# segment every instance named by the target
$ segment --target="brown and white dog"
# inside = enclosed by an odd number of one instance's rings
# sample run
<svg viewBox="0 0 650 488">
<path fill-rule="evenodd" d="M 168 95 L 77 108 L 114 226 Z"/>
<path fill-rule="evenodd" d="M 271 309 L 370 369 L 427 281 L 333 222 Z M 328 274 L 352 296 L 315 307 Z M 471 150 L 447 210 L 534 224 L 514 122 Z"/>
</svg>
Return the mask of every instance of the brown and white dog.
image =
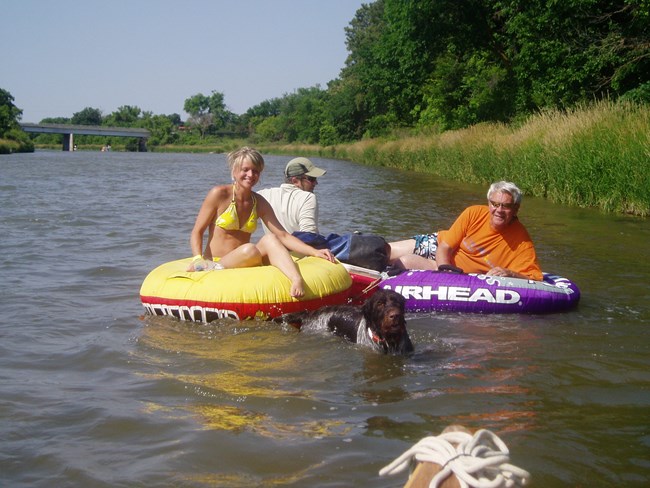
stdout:
<svg viewBox="0 0 650 488">
<path fill-rule="evenodd" d="M 405 301 L 403 296 L 391 290 L 379 289 L 361 307 L 350 305 L 340 305 L 326 306 L 314 311 L 286 314 L 275 320 L 279 322 L 286 322 L 299 329 L 304 326 L 325 327 L 335 334 L 344 337 L 354 343 L 370 346 L 380 352 L 394 354 L 405 354 L 415 351 L 407 331 L 404 311 Z"/>
</svg>

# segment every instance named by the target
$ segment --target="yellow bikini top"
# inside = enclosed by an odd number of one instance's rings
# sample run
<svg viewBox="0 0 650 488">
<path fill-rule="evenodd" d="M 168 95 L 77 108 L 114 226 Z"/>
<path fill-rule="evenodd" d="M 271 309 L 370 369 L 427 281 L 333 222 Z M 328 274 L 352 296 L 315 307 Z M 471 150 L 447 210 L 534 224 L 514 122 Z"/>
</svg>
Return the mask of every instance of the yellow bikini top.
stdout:
<svg viewBox="0 0 650 488">
<path fill-rule="evenodd" d="M 233 184 L 233 194 L 232 199 L 229 205 L 223 213 L 216 218 L 215 225 L 225 230 L 238 230 L 249 233 L 253 233 L 257 227 L 257 221 L 258 217 L 256 209 L 256 200 L 254 195 L 252 195 L 253 205 L 250 216 L 241 228 L 239 226 L 239 218 L 236 207 L 235 198 L 235 187 Z"/>
</svg>

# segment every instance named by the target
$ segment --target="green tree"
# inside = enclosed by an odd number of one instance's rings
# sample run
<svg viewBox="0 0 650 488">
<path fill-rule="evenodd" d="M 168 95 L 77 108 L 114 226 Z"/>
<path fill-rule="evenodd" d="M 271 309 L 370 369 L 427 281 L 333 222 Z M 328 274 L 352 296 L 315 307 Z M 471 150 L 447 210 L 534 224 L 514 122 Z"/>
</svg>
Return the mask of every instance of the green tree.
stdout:
<svg viewBox="0 0 650 488">
<path fill-rule="evenodd" d="M 197 128 L 199 131 L 201 139 L 203 139 L 208 129 L 212 125 L 213 117 L 209 110 L 209 101 L 208 97 L 200 93 L 185 100 L 184 105 L 184 111 L 190 115 L 187 122 L 189 126 Z"/>
<path fill-rule="evenodd" d="M 244 119 L 249 123 L 249 132 L 262 140 L 293 142 L 299 142 L 313 144 L 319 142 L 321 127 L 325 121 L 324 114 L 324 107 L 327 93 L 318 86 L 308 88 L 301 88 L 290 94 L 285 94 L 282 98 L 264 101 L 259 105 L 248 110 Z"/>
<path fill-rule="evenodd" d="M 0 154 L 15 152 L 34 152 L 34 146 L 29 137 L 20 127 L 19 122 L 23 111 L 13 104 L 14 98 L 7 90 L 0 89 Z"/>
<path fill-rule="evenodd" d="M 11 130 L 18 128 L 19 121 L 22 116 L 22 111 L 14 105 L 14 97 L 7 91 L 0 88 L 0 136 L 2 136 Z"/>
<path fill-rule="evenodd" d="M 188 122 L 189 125 L 197 128 L 200 132 L 202 140 L 209 131 L 215 132 L 224 128 L 228 123 L 232 123 L 236 121 L 235 115 L 228 111 L 225 105 L 223 93 L 213 91 L 209 97 L 200 93 L 193 96 L 185 100 L 184 105 L 184 111 L 190 115 Z"/>
<path fill-rule="evenodd" d="M 506 121 L 542 108 L 560 108 L 608 96 L 614 98 L 630 92 L 629 98 L 644 99 L 646 83 L 650 82 L 650 0 L 463 0 L 379 0 L 359 9 L 346 31 L 346 44 L 350 53 L 339 79 L 330 83 L 324 112 L 327 120 L 343 138 L 367 132 L 366 126 L 372 123 L 372 133 L 395 126 L 436 125 L 447 128 L 460 127 L 483 121 Z"/>
<path fill-rule="evenodd" d="M 103 119 L 103 125 L 113 127 L 135 127 L 143 114 L 141 109 L 136 106 L 125 105 L 118 107 L 117 111 L 111 113 Z"/>
<path fill-rule="evenodd" d="M 74 113 L 71 119 L 70 118 L 70 123 L 76 125 L 101 125 L 103 119 L 101 110 L 96 108 L 86 107 L 82 111 Z"/>
<path fill-rule="evenodd" d="M 327 98 L 323 108 L 324 124 L 333 127 L 336 133 L 336 139 L 342 141 L 349 141 L 359 139 L 362 137 L 367 122 L 368 112 L 364 106 L 363 91 L 359 88 L 361 84 L 358 78 L 352 76 L 348 76 L 344 79 L 339 79 L 331 81 L 328 85 Z"/>
<path fill-rule="evenodd" d="M 503 48 L 504 66 L 511 70 L 515 84 L 514 98 L 518 112 L 525 113 L 542 108 L 568 108 L 580 102 L 608 97 L 616 98 L 650 80 L 650 35 L 648 17 L 650 6 L 649 0 L 575 0 L 560 2 L 545 0 L 505 0 L 492 3 L 485 1 L 492 8 L 490 20 L 493 36 Z"/>
<path fill-rule="evenodd" d="M 343 140 L 358 139 L 364 134 L 367 122 L 374 114 L 386 112 L 384 101 L 382 82 L 382 62 L 377 53 L 377 47 L 386 29 L 384 18 L 384 0 L 378 0 L 370 4 L 363 4 L 357 11 L 349 26 L 345 28 L 347 49 L 349 53 L 339 79 L 333 81 L 328 85 L 329 99 L 325 112 L 327 120 L 335 127 Z"/>
<path fill-rule="evenodd" d="M 179 140 L 178 133 L 175 126 L 171 120 L 175 120 L 165 115 L 153 115 L 147 112 L 145 116 L 141 121 L 140 126 L 150 131 L 150 137 L 147 142 L 149 146 L 153 147 L 161 145 L 172 144 Z"/>
<path fill-rule="evenodd" d="M 57 124 L 70 124 L 70 118 L 64 117 L 48 117 L 41 120 L 40 123 Z"/>
<path fill-rule="evenodd" d="M 255 134 L 263 140 L 275 142 L 282 141 L 284 136 L 284 129 L 285 123 L 282 116 L 270 116 L 272 117 L 261 118 L 255 128 Z"/>
<path fill-rule="evenodd" d="M 266 100 L 257 105 L 250 107 L 244 115 L 240 118 L 240 122 L 245 129 L 249 137 L 263 139 L 267 139 L 267 135 L 262 135 L 263 132 L 268 135 L 269 131 L 265 130 L 258 130 L 259 127 L 266 119 L 279 116 L 281 112 L 281 107 L 282 101 L 279 97 L 274 99 Z"/>
<path fill-rule="evenodd" d="M 321 127 L 319 134 L 319 144 L 323 146 L 333 145 L 339 143 L 340 139 L 336 130 L 335 127 L 325 122 Z"/>
<path fill-rule="evenodd" d="M 273 98 L 275 99 L 266 100 L 255 106 L 248 109 L 246 115 L 251 118 L 254 117 L 268 117 L 280 115 L 281 111 L 282 100 L 279 98 Z"/>
<path fill-rule="evenodd" d="M 282 114 L 287 122 L 284 129 L 284 139 L 289 142 L 299 142 L 311 144 L 318 143 L 320 136 L 320 129 L 324 122 L 323 115 L 323 101 L 326 93 L 318 86 L 308 88 L 300 88 L 294 93 L 285 96 L 282 110 Z"/>
<path fill-rule="evenodd" d="M 228 123 L 232 121 L 232 116 L 233 114 L 226 109 L 224 93 L 213 91 L 211 95 L 208 99 L 208 108 L 209 112 L 213 117 L 213 121 L 212 126 L 213 130 L 219 130 L 224 128 Z"/>
<path fill-rule="evenodd" d="M 485 121 L 507 121 L 514 113 L 513 83 L 511 75 L 503 65 L 496 61 L 489 51 L 471 51 L 465 55 L 451 50 L 437 58 L 434 70 L 429 80 L 423 87 L 422 107 L 416 106 L 414 112 L 419 113 L 419 126 L 437 126 L 442 130 L 459 128 Z"/>
<path fill-rule="evenodd" d="M 170 121 L 173 125 L 177 127 L 183 124 L 182 120 L 179 114 L 175 113 L 173 114 L 166 115 L 166 116 Z"/>
</svg>

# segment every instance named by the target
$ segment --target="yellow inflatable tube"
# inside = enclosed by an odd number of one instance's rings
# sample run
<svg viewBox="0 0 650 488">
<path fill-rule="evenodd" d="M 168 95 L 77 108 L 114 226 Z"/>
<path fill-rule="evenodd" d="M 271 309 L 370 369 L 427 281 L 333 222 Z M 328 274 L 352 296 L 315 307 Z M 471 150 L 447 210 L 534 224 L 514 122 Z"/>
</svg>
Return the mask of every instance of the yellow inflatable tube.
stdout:
<svg viewBox="0 0 650 488">
<path fill-rule="evenodd" d="M 143 282 L 140 291 L 141 300 L 147 312 L 154 315 L 171 315 L 183 320 L 206 322 L 223 318 L 242 320 L 252 318 L 267 319 L 279 316 L 285 313 L 316 309 L 326 305 L 346 303 L 350 297 L 352 281 L 350 275 L 341 263 L 334 264 L 324 259 L 313 257 L 305 257 L 295 260 L 305 283 L 305 296 L 299 299 L 292 298 L 290 294 L 290 280 L 275 266 L 267 266 L 197 272 L 186 272 L 192 258 L 183 259 L 162 264 L 150 272 Z"/>
</svg>

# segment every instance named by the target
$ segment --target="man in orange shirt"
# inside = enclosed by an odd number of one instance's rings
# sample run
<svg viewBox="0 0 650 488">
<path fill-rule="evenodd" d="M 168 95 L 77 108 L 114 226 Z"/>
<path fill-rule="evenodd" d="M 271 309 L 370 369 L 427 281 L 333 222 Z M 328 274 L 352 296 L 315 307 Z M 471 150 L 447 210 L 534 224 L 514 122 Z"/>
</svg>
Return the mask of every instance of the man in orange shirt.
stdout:
<svg viewBox="0 0 650 488">
<path fill-rule="evenodd" d="M 530 236 L 517 217 L 521 202 L 521 191 L 514 183 L 503 181 L 492 183 L 488 192 L 488 205 L 471 206 L 464 210 L 449 230 L 445 230 L 434 234 L 418 235 L 411 239 L 391 243 L 390 263 L 394 266 L 409 269 L 448 269 L 452 266 L 459 268 L 466 273 L 482 273 L 495 276 L 507 276 L 527 279 L 542 280 L 542 274 Z"/>
</svg>

